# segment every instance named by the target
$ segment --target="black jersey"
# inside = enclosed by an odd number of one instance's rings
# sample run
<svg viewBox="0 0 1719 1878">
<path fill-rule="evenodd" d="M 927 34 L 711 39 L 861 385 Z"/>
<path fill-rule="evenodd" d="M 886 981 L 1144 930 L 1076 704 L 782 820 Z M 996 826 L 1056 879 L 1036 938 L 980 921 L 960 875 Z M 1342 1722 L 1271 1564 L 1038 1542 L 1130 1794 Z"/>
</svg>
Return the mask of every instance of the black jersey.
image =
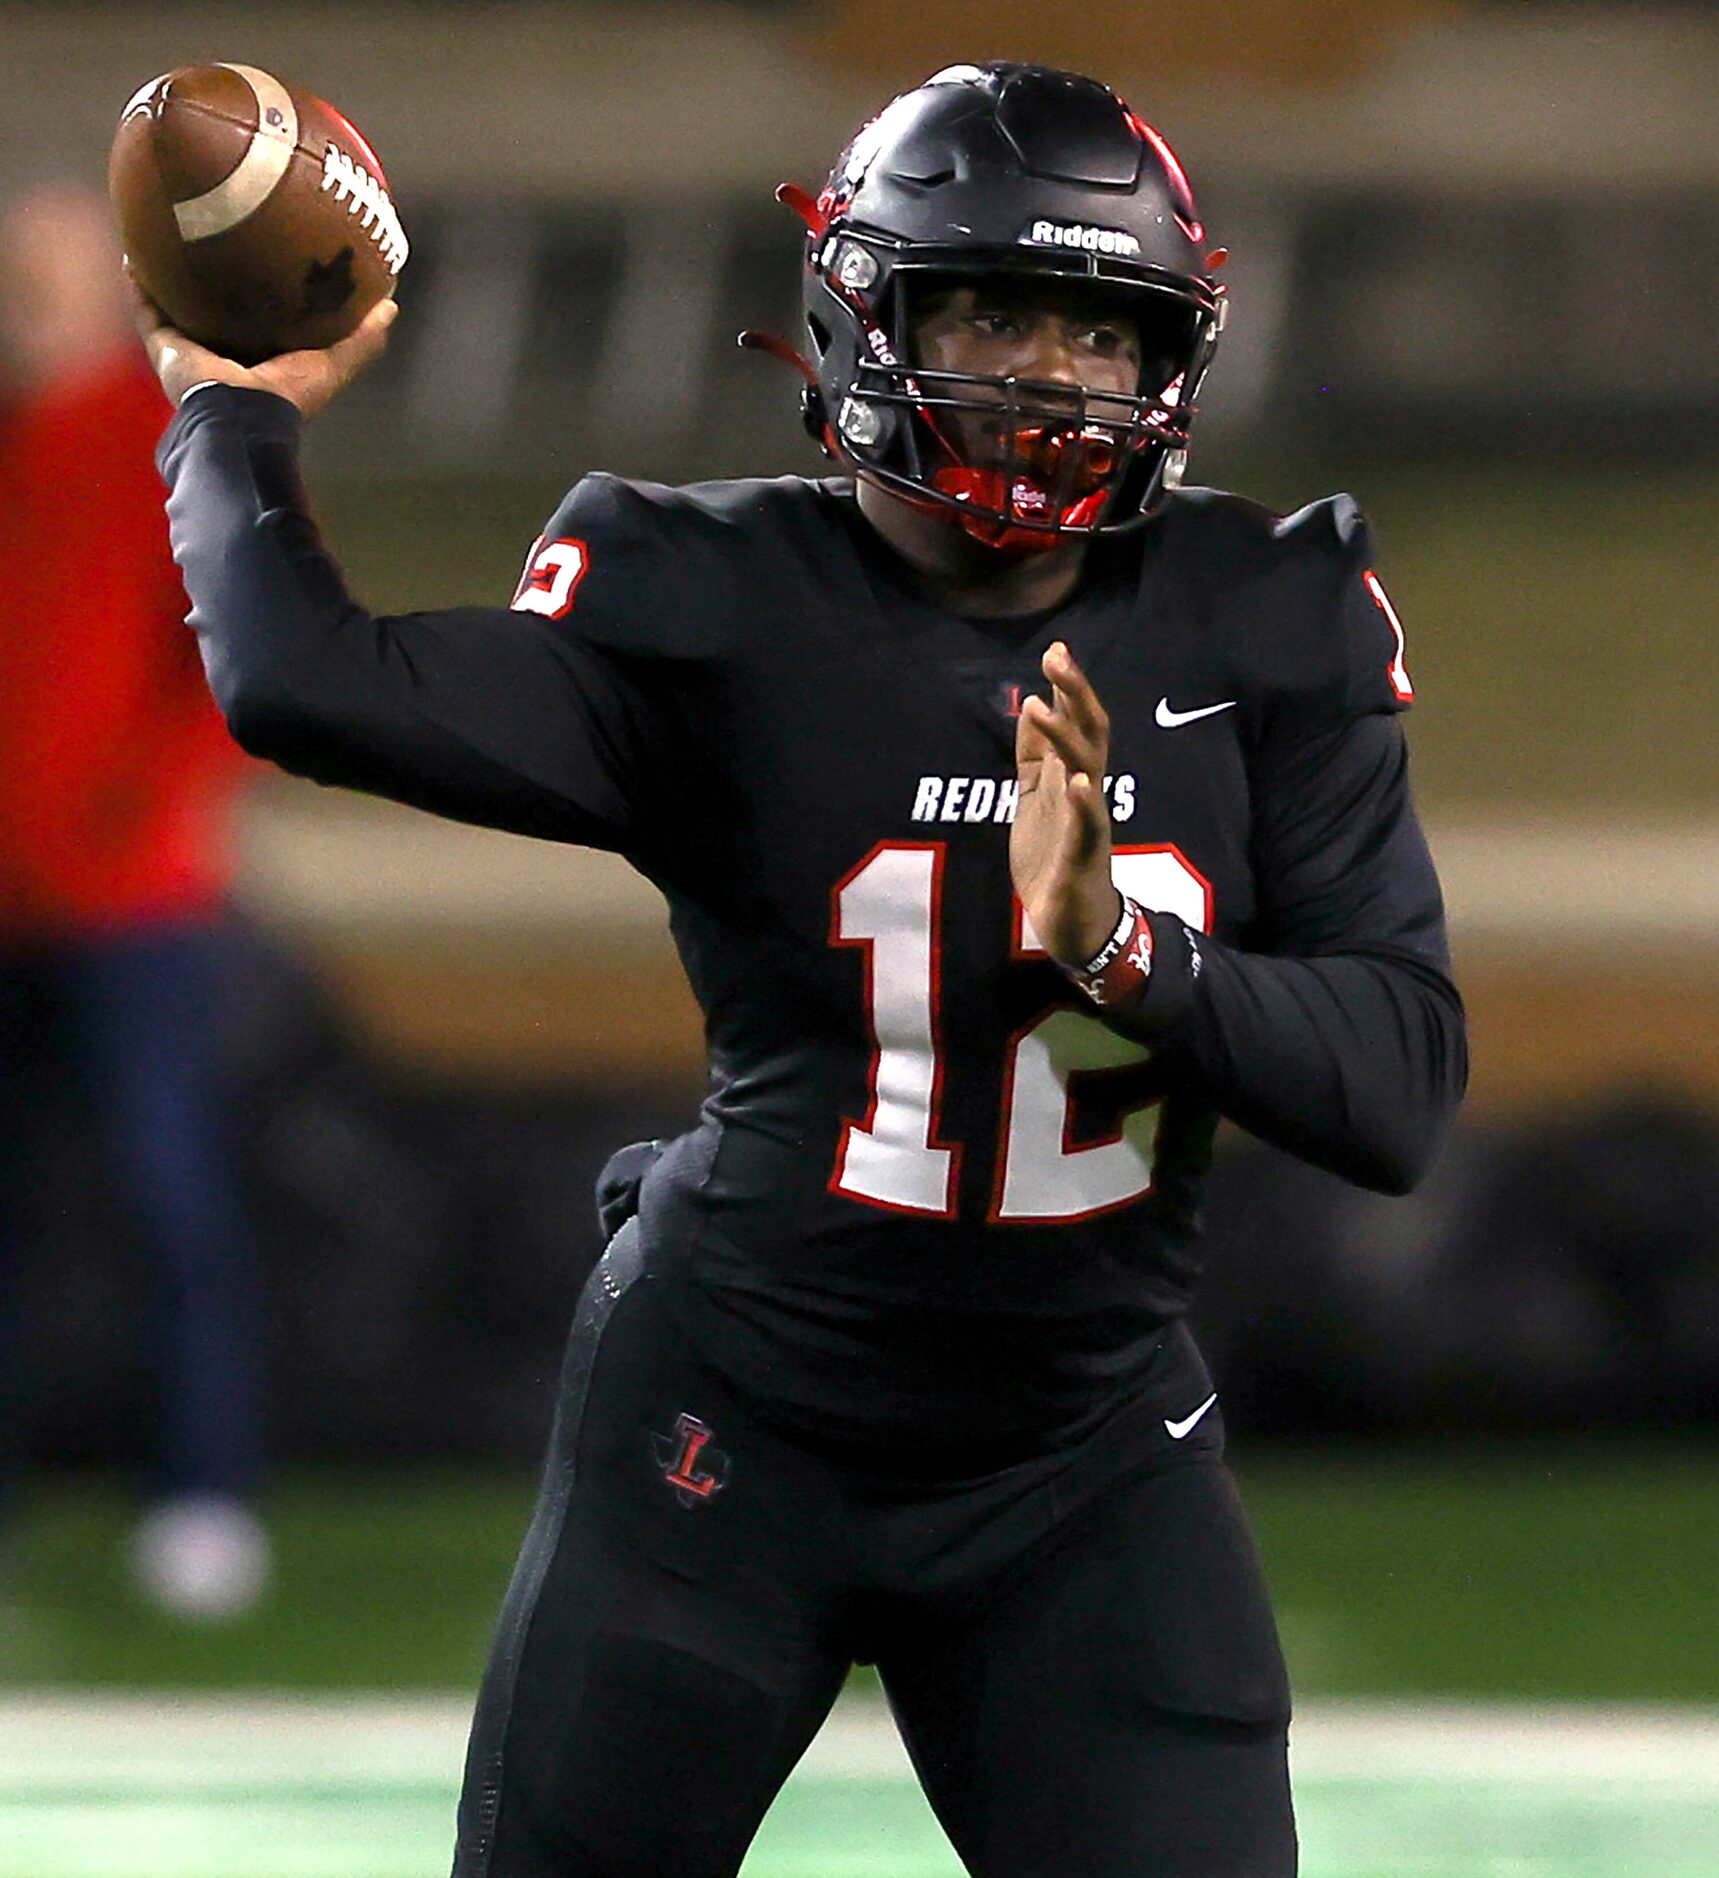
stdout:
<svg viewBox="0 0 1719 1878">
<path fill-rule="evenodd" d="M 297 415 L 280 399 L 213 386 L 188 399 L 162 447 L 176 544 L 212 681 L 241 743 L 297 772 L 501 828 L 620 851 L 661 888 L 707 1028 L 713 1082 L 700 1119 L 645 1184 L 645 1226 L 683 1262 L 703 1336 L 791 1422 L 832 1434 L 961 1445 L 1057 1437 L 1129 1384 L 1198 1273 L 1198 1198 L 1219 1116 L 1361 1183 L 1397 1190 L 1424 1168 L 1462 1087 L 1465 1056 L 1436 880 L 1410 804 L 1397 713 L 1409 699 L 1400 630 L 1372 571 L 1366 525 L 1341 496 L 1285 519 L 1214 491 L 1178 494 L 1139 532 L 1094 546 L 1077 597 L 1041 617 L 969 621 L 923 596 L 858 514 L 851 483 L 788 478 L 670 489 L 591 475 L 574 489 L 532 548 L 513 608 L 468 608 L 377 620 L 353 603 L 306 516 L 295 470 Z M 1119 885 L 1154 912 L 1155 978 L 1125 1034 L 1082 1003 L 1025 926 L 1008 871 L 1016 717 L 1058 637 L 1087 671 L 1113 723 L 1108 799 Z"/>
</svg>

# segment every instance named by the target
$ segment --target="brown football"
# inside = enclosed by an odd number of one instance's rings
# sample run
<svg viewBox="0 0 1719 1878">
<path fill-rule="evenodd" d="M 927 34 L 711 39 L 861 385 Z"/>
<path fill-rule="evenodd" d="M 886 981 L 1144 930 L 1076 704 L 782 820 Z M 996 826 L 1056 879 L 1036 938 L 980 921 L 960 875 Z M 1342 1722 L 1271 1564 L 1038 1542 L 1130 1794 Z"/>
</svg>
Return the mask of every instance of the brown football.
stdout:
<svg viewBox="0 0 1719 1878">
<path fill-rule="evenodd" d="M 250 66 L 208 63 L 181 68 L 149 82 L 132 97 L 121 117 L 110 158 L 109 191 L 131 269 L 140 286 L 186 335 L 246 365 L 285 351 L 328 345 L 349 333 L 395 283 L 409 249 L 377 158 L 355 128 L 327 102 Z"/>
</svg>

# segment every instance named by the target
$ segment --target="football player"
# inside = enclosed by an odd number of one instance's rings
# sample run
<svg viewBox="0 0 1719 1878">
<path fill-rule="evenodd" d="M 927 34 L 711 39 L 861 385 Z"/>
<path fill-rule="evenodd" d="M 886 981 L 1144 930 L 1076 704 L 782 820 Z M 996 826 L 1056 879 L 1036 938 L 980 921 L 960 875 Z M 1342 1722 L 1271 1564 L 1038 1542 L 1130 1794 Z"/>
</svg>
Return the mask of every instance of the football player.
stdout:
<svg viewBox="0 0 1719 1878">
<path fill-rule="evenodd" d="M 1178 162 L 1159 135 L 1095 81 L 1027 65 L 944 70 L 862 129 L 818 198 L 783 190 L 805 222 L 806 416 L 842 473 L 670 488 L 589 475 L 533 543 L 513 605 L 374 619 L 351 597 L 309 519 L 296 465 L 300 423 L 379 348 L 388 309 L 340 346 L 243 370 L 159 329 L 151 344 L 179 411 L 162 448 L 174 533 L 212 683 L 241 744 L 295 772 L 482 824 L 620 851 L 661 888 L 708 1029 L 712 1087 L 696 1126 L 659 1153 L 632 1150 L 602 1194 L 613 1237 L 576 1310 L 540 1503 L 509 1592 L 474 1725 L 459 1824 L 459 1878 L 712 1878 L 737 1871 L 757 1824 L 857 1660 L 875 1663 L 932 1806 L 978 1878 L 1273 1878 L 1294 1870 L 1286 1678 L 1259 1569 L 1223 1459 L 1222 1412 L 1183 1319 L 1200 1264 L 1200 1191 L 1219 1117 L 1365 1186 L 1401 1192 L 1425 1170 L 1463 1089 L 1466 1050 L 1433 869 L 1410 802 L 1398 716 L 1411 697 L 1401 638 L 1356 505 L 1340 496 L 1288 516 L 1179 481 L 1197 395 L 1223 325 L 1219 265 Z"/>
</svg>

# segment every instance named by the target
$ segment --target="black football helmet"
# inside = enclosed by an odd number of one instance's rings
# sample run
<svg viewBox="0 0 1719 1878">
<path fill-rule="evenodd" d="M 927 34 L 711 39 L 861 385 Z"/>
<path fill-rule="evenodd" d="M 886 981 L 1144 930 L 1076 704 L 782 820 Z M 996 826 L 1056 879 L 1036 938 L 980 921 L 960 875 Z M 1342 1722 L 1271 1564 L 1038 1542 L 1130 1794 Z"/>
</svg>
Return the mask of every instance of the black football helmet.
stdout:
<svg viewBox="0 0 1719 1878">
<path fill-rule="evenodd" d="M 858 133 L 815 201 L 789 184 L 777 193 L 807 222 L 803 302 L 811 350 L 804 407 L 811 432 L 857 475 L 948 516 L 978 539 L 1009 553 L 1032 552 L 1068 537 L 1110 533 L 1141 522 L 1163 490 L 1179 482 L 1195 400 L 1223 326 L 1224 291 L 1212 276 L 1224 256 L 1209 249 L 1184 172 L 1163 138 L 1098 81 L 1045 67 L 1001 62 L 949 67 L 893 101 Z M 1136 396 L 1122 396 L 1010 378 L 921 369 L 912 352 L 915 313 L 933 290 L 1005 273 L 1101 284 L 1140 329 L 1144 365 Z M 977 432 L 969 413 L 996 442 L 982 462 L 958 441 Z"/>
</svg>

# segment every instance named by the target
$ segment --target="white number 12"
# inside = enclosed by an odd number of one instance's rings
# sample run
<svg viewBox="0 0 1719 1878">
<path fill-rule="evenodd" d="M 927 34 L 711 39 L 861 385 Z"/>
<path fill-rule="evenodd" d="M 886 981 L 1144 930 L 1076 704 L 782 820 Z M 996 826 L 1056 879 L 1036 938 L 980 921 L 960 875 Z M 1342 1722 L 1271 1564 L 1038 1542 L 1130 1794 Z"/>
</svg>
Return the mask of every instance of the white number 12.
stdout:
<svg viewBox="0 0 1719 1878">
<path fill-rule="evenodd" d="M 944 1059 L 940 1048 L 941 904 L 945 843 L 881 843 L 839 883 L 833 896 L 832 943 L 865 947 L 867 1005 L 873 1040 L 868 1112 L 843 1128 L 831 1190 L 877 1206 L 924 1216 L 955 1217 L 961 1147 L 937 1139 Z M 1151 1190 L 1158 1112 L 1155 1099 L 1126 1110 L 1114 1137 L 1077 1147 L 1068 1146 L 1072 1077 L 1144 1062 L 1150 1051 L 1110 1030 L 1088 1013 L 1059 1005 L 1012 1038 L 1005 1070 L 1000 1154 L 989 1215 L 993 1220 L 1038 1223 L 1073 1220 L 1135 1201 Z M 1212 914 L 1211 886 L 1173 846 L 1116 850 L 1112 873 L 1119 887 L 1148 908 L 1173 913 L 1190 926 L 1208 931 Z M 1016 957 L 1044 956 L 1017 904 Z"/>
</svg>

